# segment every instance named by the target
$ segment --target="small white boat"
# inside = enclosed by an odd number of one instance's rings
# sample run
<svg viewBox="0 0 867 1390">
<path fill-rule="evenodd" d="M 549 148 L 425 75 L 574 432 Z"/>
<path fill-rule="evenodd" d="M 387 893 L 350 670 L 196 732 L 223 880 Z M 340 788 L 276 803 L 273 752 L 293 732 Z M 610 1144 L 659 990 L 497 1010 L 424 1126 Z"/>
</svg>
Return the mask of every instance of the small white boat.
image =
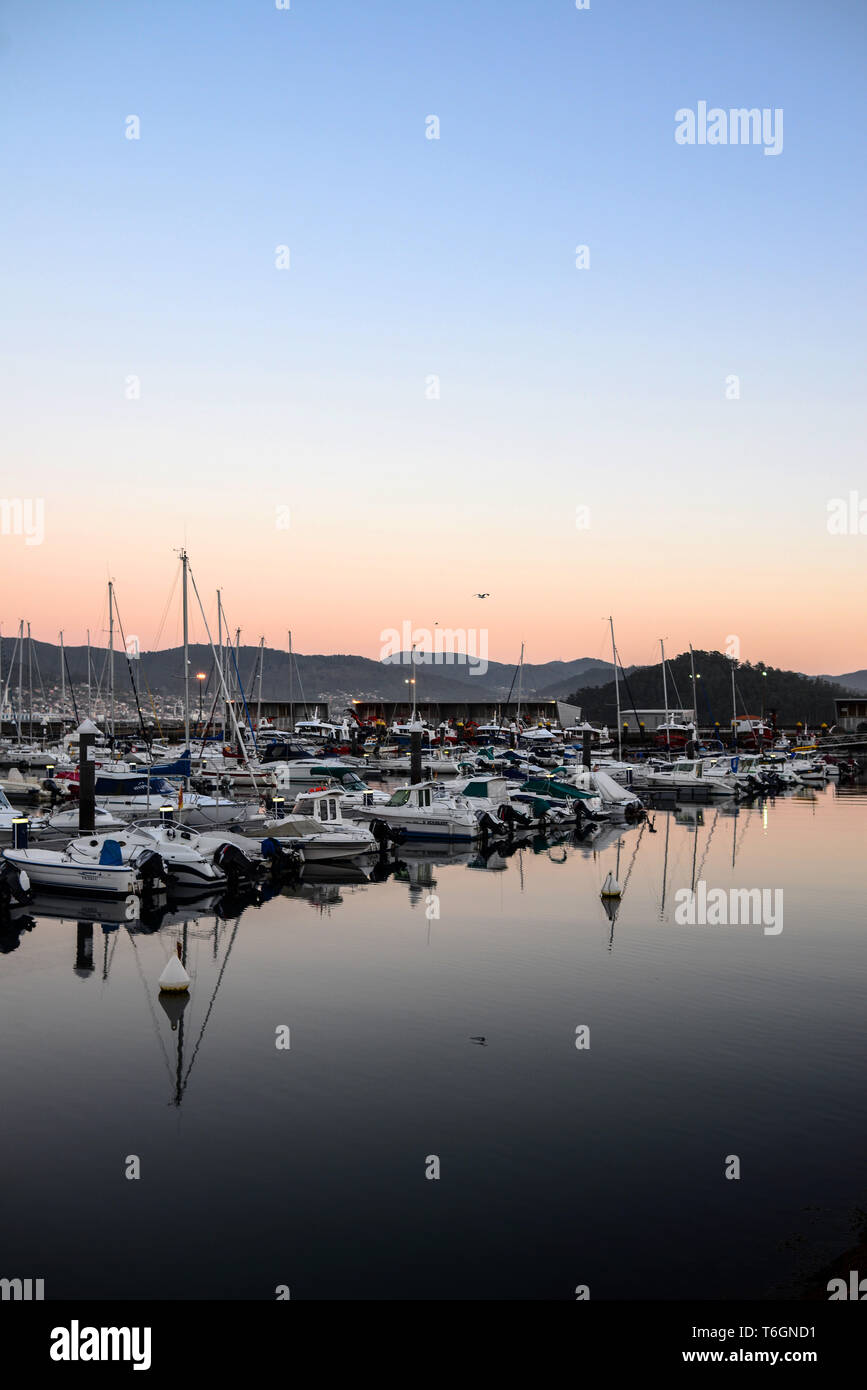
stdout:
<svg viewBox="0 0 867 1390">
<path fill-rule="evenodd" d="M 12 833 L 13 821 L 24 819 L 22 810 L 13 806 L 9 801 L 4 792 L 0 789 L 0 832 Z M 46 823 L 44 817 L 38 817 L 26 816 L 31 829 L 43 828 Z"/>
<path fill-rule="evenodd" d="M 170 882 L 186 886 L 196 886 L 205 891 L 223 887 L 227 882 L 227 875 L 212 862 L 197 844 L 198 835 L 180 826 L 152 824 L 146 827 L 133 825 L 115 836 L 96 834 L 73 840 L 66 849 L 68 857 L 78 863 L 101 862 L 107 842 L 117 846 L 123 863 L 135 869 L 146 856 L 156 855 L 161 858 Z"/>
<path fill-rule="evenodd" d="M 3 857 L 20 872 L 24 872 L 32 885 L 39 888 L 75 894 L 118 897 L 142 892 L 144 880 L 138 869 L 122 862 L 97 862 L 85 863 L 64 851 L 54 851 L 37 847 L 20 850 L 5 849 Z"/>
<path fill-rule="evenodd" d="M 716 760 L 707 768 L 702 759 L 681 759 L 668 764 L 640 764 L 635 773 L 635 783 L 651 790 L 701 790 L 709 797 L 730 797 L 736 794 L 738 789 L 737 779 L 728 766 L 727 760 Z"/>
<path fill-rule="evenodd" d="M 384 823 L 390 830 L 403 831 L 405 838 L 454 843 L 475 841 L 480 835 L 479 821 L 475 810 L 466 797 L 450 794 L 441 783 L 426 782 L 397 789 L 386 804 L 370 808 L 361 808 L 356 811 L 357 818 L 371 823 L 377 821 Z"/>
<path fill-rule="evenodd" d="M 77 804 L 54 812 L 47 819 L 46 826 L 54 830 L 68 831 L 72 834 L 80 833 L 80 808 Z M 96 806 L 94 810 L 94 830 L 103 833 L 124 828 L 128 823 L 102 807 Z"/>
<path fill-rule="evenodd" d="M 279 846 L 301 851 L 305 862 L 333 863 L 345 859 L 354 859 L 377 851 L 378 843 L 371 831 L 361 826 L 344 821 L 341 810 L 342 793 L 335 788 L 306 793 L 298 797 L 288 816 L 278 816 L 265 821 L 265 830 Z"/>
</svg>

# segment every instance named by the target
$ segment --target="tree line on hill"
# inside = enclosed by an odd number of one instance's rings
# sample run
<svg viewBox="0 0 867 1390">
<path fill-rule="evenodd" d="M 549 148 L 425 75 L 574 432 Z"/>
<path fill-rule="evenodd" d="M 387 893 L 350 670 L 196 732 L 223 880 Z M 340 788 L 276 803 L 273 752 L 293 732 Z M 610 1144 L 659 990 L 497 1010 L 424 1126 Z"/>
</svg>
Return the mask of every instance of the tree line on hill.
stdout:
<svg viewBox="0 0 867 1390">
<path fill-rule="evenodd" d="M 779 726 L 834 724 L 836 699 L 849 691 L 824 679 L 774 667 L 762 662 L 734 662 L 736 706 L 738 715 L 764 716 L 770 721 L 773 712 Z M 666 661 L 669 709 L 691 711 L 695 705 L 700 727 L 731 728 L 732 712 L 732 659 L 717 651 L 694 651 L 693 658 L 696 676 L 694 701 L 689 651 Z M 620 711 L 664 708 L 662 664 L 637 667 L 620 676 Z M 567 697 L 570 702 L 580 705 L 584 717 L 595 723 L 614 725 L 616 718 L 616 695 L 614 680 L 601 686 L 583 686 Z"/>
</svg>

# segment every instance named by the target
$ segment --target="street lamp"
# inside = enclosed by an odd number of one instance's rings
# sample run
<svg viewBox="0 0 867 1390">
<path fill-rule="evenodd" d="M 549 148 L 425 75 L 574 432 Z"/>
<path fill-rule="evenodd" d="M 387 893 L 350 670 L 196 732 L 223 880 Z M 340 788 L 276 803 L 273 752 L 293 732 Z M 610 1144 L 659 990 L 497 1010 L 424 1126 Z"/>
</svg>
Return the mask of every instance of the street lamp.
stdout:
<svg viewBox="0 0 867 1390">
<path fill-rule="evenodd" d="M 196 678 L 199 683 L 199 724 L 201 730 L 203 715 L 202 703 L 203 695 L 203 687 L 202 683 L 206 680 L 206 673 L 202 672 L 196 673 Z"/>
</svg>

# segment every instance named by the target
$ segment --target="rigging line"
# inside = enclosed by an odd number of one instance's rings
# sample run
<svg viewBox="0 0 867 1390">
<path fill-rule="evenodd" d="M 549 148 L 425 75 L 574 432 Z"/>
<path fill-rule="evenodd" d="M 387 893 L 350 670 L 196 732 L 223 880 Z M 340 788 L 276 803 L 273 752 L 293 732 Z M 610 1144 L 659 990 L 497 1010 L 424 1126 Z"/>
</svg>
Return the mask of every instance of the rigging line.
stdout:
<svg viewBox="0 0 867 1390">
<path fill-rule="evenodd" d="M 139 697 L 132 666 L 132 659 L 127 644 L 124 630 L 115 593 L 114 605 L 126 657 L 128 671 L 134 695 L 142 736 L 146 746 L 150 750 L 150 740 L 144 722 Z"/>
<path fill-rule="evenodd" d="M 174 1080 L 171 1066 L 156 1016 L 150 994 L 144 979 L 139 955 L 135 940 L 128 925 L 124 926 L 134 950 L 134 957 L 145 994 L 155 1031 L 166 1066 L 170 1080 Z"/>
<path fill-rule="evenodd" d="M 717 808 L 706 843 L 701 863 L 698 868 L 697 879 L 700 880 L 701 876 L 710 846 L 716 827 L 719 816 L 719 809 Z"/>
<path fill-rule="evenodd" d="M 163 634 L 163 630 L 174 598 L 178 583 L 180 572 L 180 567 L 176 567 L 175 574 L 163 612 L 160 621 L 159 627 L 153 643 L 153 649 L 157 650 Z"/>
<path fill-rule="evenodd" d="M 74 717 L 77 727 L 81 722 L 79 718 L 75 694 L 65 647 L 63 649 L 63 658 L 69 685 Z M 61 721 L 63 717 L 63 711 L 61 711 Z"/>
<path fill-rule="evenodd" d="M 290 662 L 294 662 L 295 672 L 298 681 L 301 700 L 304 705 L 306 718 L 309 720 L 310 715 L 309 710 L 304 692 L 303 685 L 297 659 L 297 654 L 293 651 L 290 655 Z"/>
<path fill-rule="evenodd" d="M 511 696 L 517 676 L 520 664 L 520 662 L 515 668 L 507 697 L 505 703 L 505 708 L 507 708 L 511 699 Z M 498 726 L 498 731 L 502 730 L 505 721 L 502 715 Z"/>
<path fill-rule="evenodd" d="M 142 678 L 150 700 L 155 722 L 161 739 L 165 737 L 161 724 L 154 697 L 147 680 L 146 674 L 142 671 Z"/>
<path fill-rule="evenodd" d="M 615 659 L 619 664 L 621 674 L 636 722 L 636 730 L 639 735 L 641 734 L 641 727 L 637 711 L 628 678 L 622 663 L 619 657 L 619 652 L 615 645 L 614 653 Z"/>
<path fill-rule="evenodd" d="M 678 706 L 681 712 L 683 712 L 683 704 L 677 687 L 675 675 L 670 660 L 666 659 L 666 664 L 673 684 Z"/>
<path fill-rule="evenodd" d="M 241 917 L 236 918 L 235 925 L 218 977 L 211 1000 L 209 1005 L 184 1079 L 181 1086 L 181 1092 L 185 1091 L 208 1022 L 215 1002 L 217 993 L 220 987 L 229 957 L 231 953 L 240 923 Z"/>
<path fill-rule="evenodd" d="M 47 704 L 47 699 L 38 658 L 38 653 L 34 648 L 33 653 L 33 658 L 36 668 L 40 691 L 44 709 Z"/>
<path fill-rule="evenodd" d="M 249 772 L 255 793 L 259 797 L 259 788 L 248 753 L 235 712 L 233 703 L 229 698 L 229 694 L 224 675 L 220 672 L 220 678 L 223 694 L 233 723 L 235 735 L 244 758 L 245 764 Z M 188 572 L 199 607 L 208 637 L 215 666 L 217 662 L 216 652 L 193 571 L 188 562 Z"/>
<path fill-rule="evenodd" d="M 622 893 L 625 893 L 635 862 L 640 844 L 647 825 L 647 820 L 645 819 L 642 825 L 628 870 L 623 883 Z"/>
<path fill-rule="evenodd" d="M 744 824 L 739 837 L 736 843 L 734 854 L 735 859 L 740 848 L 748 825 L 753 813 L 753 807 L 750 807 L 747 814 Z"/>
</svg>

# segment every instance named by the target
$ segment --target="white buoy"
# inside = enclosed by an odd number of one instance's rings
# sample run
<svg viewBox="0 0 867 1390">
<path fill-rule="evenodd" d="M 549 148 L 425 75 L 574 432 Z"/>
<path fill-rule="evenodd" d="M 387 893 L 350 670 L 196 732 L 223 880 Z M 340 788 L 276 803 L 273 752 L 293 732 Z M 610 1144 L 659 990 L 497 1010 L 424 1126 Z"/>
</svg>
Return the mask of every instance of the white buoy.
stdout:
<svg viewBox="0 0 867 1390">
<path fill-rule="evenodd" d="M 606 898 L 619 898 L 622 893 L 622 888 L 618 881 L 609 870 L 602 886 L 601 893 L 601 897 Z"/>
<path fill-rule="evenodd" d="M 181 958 L 181 946 L 178 942 L 176 954 L 170 957 L 159 979 L 160 990 L 170 992 L 187 992 L 192 979 L 183 965 Z"/>
</svg>

